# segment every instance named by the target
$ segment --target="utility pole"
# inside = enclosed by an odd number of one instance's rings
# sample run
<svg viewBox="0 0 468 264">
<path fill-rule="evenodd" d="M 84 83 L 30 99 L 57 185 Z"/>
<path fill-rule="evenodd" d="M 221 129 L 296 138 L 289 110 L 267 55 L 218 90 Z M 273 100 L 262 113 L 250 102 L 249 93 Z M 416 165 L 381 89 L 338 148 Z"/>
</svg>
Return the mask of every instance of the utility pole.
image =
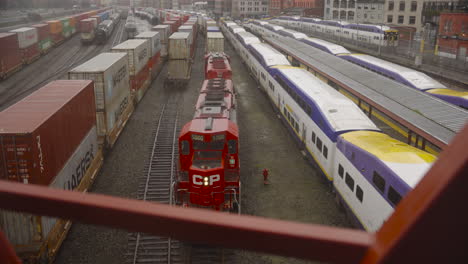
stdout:
<svg viewBox="0 0 468 264">
<path fill-rule="evenodd" d="M 418 53 L 415 58 L 415 65 L 419 67 L 422 63 L 424 50 L 425 41 L 426 41 L 429 31 L 430 27 L 430 23 L 426 23 L 422 32 L 421 33 L 421 39 L 420 48 Z"/>
</svg>

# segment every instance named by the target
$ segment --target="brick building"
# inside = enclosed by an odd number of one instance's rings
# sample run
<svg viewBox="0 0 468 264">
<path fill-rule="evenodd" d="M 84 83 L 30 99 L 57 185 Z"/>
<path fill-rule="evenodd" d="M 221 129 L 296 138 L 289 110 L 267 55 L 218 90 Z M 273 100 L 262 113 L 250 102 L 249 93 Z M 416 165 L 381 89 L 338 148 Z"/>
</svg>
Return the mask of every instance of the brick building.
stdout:
<svg viewBox="0 0 468 264">
<path fill-rule="evenodd" d="M 439 33 L 438 37 L 439 55 L 441 56 L 460 59 L 463 60 L 467 60 L 468 42 L 468 13 L 441 13 L 440 16 L 439 27 L 438 29 Z"/>
<path fill-rule="evenodd" d="M 273 16 L 279 15 L 283 13 L 284 14 L 293 14 L 297 15 L 306 16 L 323 17 L 324 7 L 324 0 L 270 0 L 269 7 L 269 14 Z"/>
</svg>

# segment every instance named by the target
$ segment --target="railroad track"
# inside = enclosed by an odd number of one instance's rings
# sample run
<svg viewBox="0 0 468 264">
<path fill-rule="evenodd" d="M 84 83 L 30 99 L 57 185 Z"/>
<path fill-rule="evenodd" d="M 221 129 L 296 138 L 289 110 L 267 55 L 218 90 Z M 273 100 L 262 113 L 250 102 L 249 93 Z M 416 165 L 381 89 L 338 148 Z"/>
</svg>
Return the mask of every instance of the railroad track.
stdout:
<svg viewBox="0 0 468 264">
<path fill-rule="evenodd" d="M 145 168 L 145 172 L 139 183 L 138 192 L 138 199 L 148 201 L 152 201 L 167 204 L 174 204 L 172 183 L 175 178 L 178 153 L 177 143 L 178 129 L 178 115 L 179 103 L 173 102 L 163 106 L 162 110 L 153 133 L 154 137 L 154 141 L 150 147 L 150 158 Z M 128 249 L 128 263 L 184 263 L 182 251 L 182 243 L 170 238 L 162 237 L 141 233 L 133 233 L 129 234 Z"/>
</svg>

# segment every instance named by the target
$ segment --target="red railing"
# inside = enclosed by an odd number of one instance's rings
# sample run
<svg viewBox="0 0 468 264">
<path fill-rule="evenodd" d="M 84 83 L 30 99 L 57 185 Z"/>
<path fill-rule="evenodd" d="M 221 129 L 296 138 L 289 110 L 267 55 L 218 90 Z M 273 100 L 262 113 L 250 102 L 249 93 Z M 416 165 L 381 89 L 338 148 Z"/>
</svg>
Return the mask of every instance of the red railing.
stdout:
<svg viewBox="0 0 468 264">
<path fill-rule="evenodd" d="M 207 243 L 224 247 L 259 251 L 267 253 L 337 263 L 468 263 L 468 212 L 465 205 L 468 180 L 468 125 L 465 128 L 441 154 L 438 160 L 419 184 L 400 203 L 393 214 L 376 233 L 367 233 L 363 231 L 283 221 L 250 216 L 241 216 L 190 208 L 183 208 L 153 203 L 94 194 L 86 194 L 4 181 L 0 181 L 0 208 L 65 218 L 89 224 L 101 225 L 164 236 L 169 236 L 183 241 Z M 19 263 L 4 237 L 0 233 L 0 263 Z"/>
</svg>

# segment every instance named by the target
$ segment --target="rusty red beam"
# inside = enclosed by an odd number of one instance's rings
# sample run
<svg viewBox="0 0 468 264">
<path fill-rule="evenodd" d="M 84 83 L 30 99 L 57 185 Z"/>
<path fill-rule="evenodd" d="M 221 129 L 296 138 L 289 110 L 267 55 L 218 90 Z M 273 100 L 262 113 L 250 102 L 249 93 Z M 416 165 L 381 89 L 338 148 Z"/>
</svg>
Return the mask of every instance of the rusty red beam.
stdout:
<svg viewBox="0 0 468 264">
<path fill-rule="evenodd" d="M 3 232 L 0 229 L 0 261 L 1 263 L 10 264 L 21 264 L 21 261 L 17 256 L 12 246 L 6 238 Z"/>
<path fill-rule="evenodd" d="M 468 212 L 467 208 L 468 172 L 468 123 L 463 130 L 456 136 L 448 147 L 442 152 L 437 161 L 419 184 L 400 203 L 393 214 L 375 235 L 375 242 L 361 263 L 468 263 Z"/>
<path fill-rule="evenodd" d="M 272 254 L 324 261 L 332 263 L 347 263 L 358 262 L 364 255 L 372 242 L 372 236 L 363 231 L 292 222 L 249 216 L 242 216 L 199 209 L 185 208 L 95 194 L 86 194 L 4 181 L 0 181 L 0 208 L 27 212 L 35 214 L 59 217 L 89 224 L 100 225 L 163 236 L 169 236 L 184 241 L 210 244 L 228 248 L 236 248 L 263 252 Z"/>
</svg>

